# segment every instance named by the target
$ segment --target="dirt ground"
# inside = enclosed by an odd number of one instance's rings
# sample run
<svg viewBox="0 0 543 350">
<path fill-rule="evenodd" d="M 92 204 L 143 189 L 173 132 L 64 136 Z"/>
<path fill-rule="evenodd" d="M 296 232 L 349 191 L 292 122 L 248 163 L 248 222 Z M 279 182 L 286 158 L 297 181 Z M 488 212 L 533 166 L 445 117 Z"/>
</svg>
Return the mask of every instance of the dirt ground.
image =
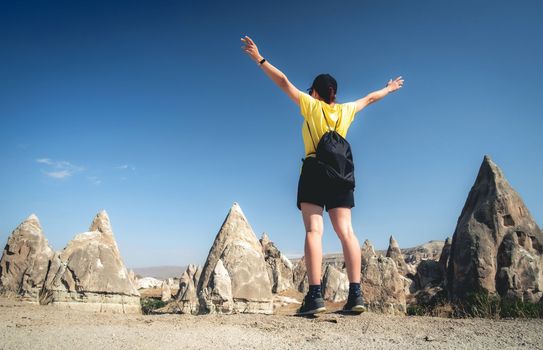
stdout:
<svg viewBox="0 0 543 350">
<path fill-rule="evenodd" d="M 41 306 L 0 297 L 0 349 L 169 349 L 384 349 L 445 349 L 449 348 L 482 349 L 509 349 L 514 348 L 543 349 L 543 320 L 506 320 L 434 318 L 430 317 L 388 316 L 368 312 L 357 316 L 337 314 L 331 306 L 330 311 L 314 318 L 303 318 L 294 316 L 286 309 L 275 315 L 208 315 L 196 316 L 172 314 L 152 315 L 95 314 L 73 310 L 61 310 L 51 306 Z"/>
</svg>

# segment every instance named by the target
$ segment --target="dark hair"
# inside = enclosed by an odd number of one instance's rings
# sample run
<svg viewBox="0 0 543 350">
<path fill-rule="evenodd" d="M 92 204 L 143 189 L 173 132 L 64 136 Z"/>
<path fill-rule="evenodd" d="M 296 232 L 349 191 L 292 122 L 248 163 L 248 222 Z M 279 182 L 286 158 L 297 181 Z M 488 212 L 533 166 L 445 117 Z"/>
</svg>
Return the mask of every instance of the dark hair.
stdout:
<svg viewBox="0 0 543 350">
<path fill-rule="evenodd" d="M 326 103 L 330 104 L 331 102 L 335 102 L 337 91 L 337 81 L 329 74 L 319 74 L 314 80 L 311 86 L 308 91 L 310 95 L 314 89 L 318 94 Z"/>
</svg>

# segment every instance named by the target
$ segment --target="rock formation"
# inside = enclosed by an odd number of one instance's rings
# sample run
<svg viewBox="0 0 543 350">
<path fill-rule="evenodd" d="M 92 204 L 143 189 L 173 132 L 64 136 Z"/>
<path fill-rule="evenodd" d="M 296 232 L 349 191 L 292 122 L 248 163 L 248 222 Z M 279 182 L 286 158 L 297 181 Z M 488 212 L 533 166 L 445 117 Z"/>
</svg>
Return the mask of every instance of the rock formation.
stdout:
<svg viewBox="0 0 543 350">
<path fill-rule="evenodd" d="M 309 289 L 309 284 L 304 256 L 303 256 L 295 262 L 293 270 L 293 279 L 294 289 L 305 294 Z M 322 280 L 327 266 L 332 266 L 339 270 L 344 270 L 345 266 L 342 254 L 328 254 L 323 256 L 323 259 L 321 267 L 321 282 Z"/>
<path fill-rule="evenodd" d="M 269 278 L 272 283 L 272 293 L 278 293 L 293 287 L 293 265 L 289 259 L 281 253 L 272 241 L 270 241 L 268 236 L 265 232 L 260 240 L 263 251 Z"/>
<path fill-rule="evenodd" d="M 172 298 L 172 292 L 170 286 L 170 285 L 167 280 L 165 280 L 162 282 L 161 289 L 161 299 L 163 302 L 167 302 L 171 300 Z"/>
<path fill-rule="evenodd" d="M 510 232 L 505 235 L 498 249 L 497 260 L 497 265 L 498 273 L 496 277 L 496 290 L 501 296 L 515 299 L 519 299 L 533 303 L 543 300 L 543 250 L 539 243 L 535 237 L 519 230 L 520 231 Z"/>
<path fill-rule="evenodd" d="M 387 251 L 386 256 L 392 259 L 396 264 L 400 273 L 404 276 L 411 275 L 415 272 L 411 265 L 407 265 L 405 261 L 404 257 L 398 243 L 391 234 L 389 241 L 389 246 Z"/>
<path fill-rule="evenodd" d="M 366 240 L 362 248 L 362 262 L 361 285 L 362 292 L 364 299 L 370 310 L 378 312 L 393 314 L 404 314 L 406 311 L 406 305 L 405 288 L 404 283 L 395 263 L 391 258 L 377 256 L 373 247 L 370 242 Z"/>
<path fill-rule="evenodd" d="M 330 253 L 332 254 L 327 254 L 323 255 L 323 261 L 322 259 L 323 266 L 323 270 L 321 271 L 324 271 L 325 266 L 330 265 L 334 266 L 335 267 L 340 270 L 345 268 L 345 260 L 343 254 L 344 253 Z"/>
<path fill-rule="evenodd" d="M 157 288 L 161 287 L 162 283 L 162 281 L 153 277 L 144 277 L 137 280 L 135 285 L 136 289 L 146 289 Z"/>
<path fill-rule="evenodd" d="M 443 273 L 444 278 L 446 276 L 447 266 L 450 254 L 451 244 L 449 237 L 447 237 L 444 244 L 439 260 L 439 263 Z M 445 280 L 446 282 L 446 277 Z"/>
<path fill-rule="evenodd" d="M 179 290 L 176 299 L 179 306 L 179 311 L 184 314 L 197 314 L 199 309 L 199 305 L 196 290 L 202 269 L 201 267 L 196 265 L 190 264 L 186 270 L 183 274 L 180 279 L 179 286 Z"/>
<path fill-rule="evenodd" d="M 47 272 L 49 261 L 53 257 L 54 253 L 43 233 L 38 219 L 36 215 L 32 214 L 19 225 L 11 234 L 4 249 L 0 263 L 0 293 L 7 295 L 19 295 L 37 301 L 38 294 L 43 285 Z"/>
<path fill-rule="evenodd" d="M 131 282 L 120 254 L 113 234 L 108 216 L 105 211 L 101 211 L 94 219 L 88 232 L 78 234 L 64 249 L 53 257 L 44 286 L 39 295 L 41 304 L 51 304 L 61 307 L 103 312 L 140 313 L 141 311 L 139 294 Z"/>
<path fill-rule="evenodd" d="M 537 302 L 541 299 L 543 291 L 543 234 L 519 195 L 510 185 L 499 168 L 489 157 L 485 156 L 474 184 L 469 194 L 458 220 L 451 244 L 447 275 L 449 294 L 453 300 L 463 300 L 470 292 L 487 291 L 492 294 L 497 292 L 502 296 L 514 297 L 527 301 Z"/>
<path fill-rule="evenodd" d="M 362 268 L 369 263 L 370 258 L 376 256 L 376 253 L 374 248 L 370 241 L 366 239 L 363 244 L 361 248 L 361 260 Z"/>
<path fill-rule="evenodd" d="M 131 268 L 128 273 L 128 276 L 131 282 L 134 286 L 137 286 L 138 279 L 135 274 L 133 270 Z"/>
<path fill-rule="evenodd" d="M 168 286 L 173 293 L 173 289 L 177 289 L 179 285 L 179 280 L 178 278 L 174 278 L 170 277 L 164 280 L 168 285 Z"/>
<path fill-rule="evenodd" d="M 216 264 L 209 279 L 208 287 L 201 289 L 201 293 L 196 292 L 199 296 L 200 312 L 217 313 L 221 313 L 228 314 L 234 312 L 234 301 L 232 291 L 232 280 L 227 269 L 225 267 L 222 259 L 219 259 Z"/>
<path fill-rule="evenodd" d="M 429 260 L 422 260 L 417 267 L 417 270 L 414 279 L 416 283 L 416 289 L 424 289 L 430 287 L 434 287 L 440 285 L 443 281 L 443 271 L 439 262 L 438 261 L 427 259 Z"/>
<path fill-rule="evenodd" d="M 341 271 L 332 265 L 326 265 L 323 280 L 322 279 L 323 298 L 330 301 L 335 302 L 339 302 L 346 301 L 348 296 L 349 288 L 349 281 L 347 275 L 345 271 Z"/>
<path fill-rule="evenodd" d="M 410 248 L 402 249 L 403 256 L 409 270 L 413 273 L 415 272 L 418 265 L 422 260 L 438 260 L 441 254 L 444 245 L 444 241 L 437 240 L 433 240 L 426 243 Z"/>
<path fill-rule="evenodd" d="M 282 307 L 294 304 L 300 305 L 302 303 L 301 302 L 294 298 L 285 296 L 278 294 L 274 294 L 273 297 L 274 310 L 279 308 Z"/>
<path fill-rule="evenodd" d="M 251 227 L 238 204 L 234 203 L 217 235 L 209 253 L 198 284 L 197 292 L 199 299 L 201 313 L 262 313 L 269 314 L 273 313 L 272 287 L 267 271 L 262 248 Z"/>
<path fill-rule="evenodd" d="M 294 289 L 305 294 L 309 289 L 309 287 L 307 275 L 307 271 L 305 263 L 305 258 L 304 256 L 297 261 L 294 267 L 293 272 L 293 279 Z"/>
</svg>

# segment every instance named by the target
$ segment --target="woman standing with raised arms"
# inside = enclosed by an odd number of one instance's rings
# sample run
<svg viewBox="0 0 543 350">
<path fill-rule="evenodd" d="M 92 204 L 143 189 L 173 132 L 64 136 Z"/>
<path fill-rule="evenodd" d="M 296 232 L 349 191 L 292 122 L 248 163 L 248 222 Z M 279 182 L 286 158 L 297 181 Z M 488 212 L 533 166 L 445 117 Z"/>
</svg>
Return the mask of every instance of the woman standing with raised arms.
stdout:
<svg viewBox="0 0 543 350">
<path fill-rule="evenodd" d="M 330 74 L 320 74 L 314 80 L 308 94 L 297 89 L 283 73 L 261 56 L 255 42 L 246 35 L 242 40 L 243 44 L 242 49 L 257 63 L 267 76 L 299 106 L 301 114 L 304 118 L 302 133 L 306 156 L 304 160 L 298 186 L 297 205 L 301 211 L 306 232 L 305 241 L 305 260 L 309 284 L 309 290 L 297 314 L 308 315 L 326 311 L 321 289 L 322 239 L 323 229 L 323 208 L 328 211 L 332 225 L 341 242 L 349 281 L 349 297 L 342 311 L 360 313 L 365 310 L 364 303 L 360 290 L 361 260 L 360 244 L 353 231 L 351 219 L 351 209 L 354 205 L 354 182 L 349 186 L 345 186 L 330 178 L 323 169 L 322 161 L 317 159 L 316 154 L 322 154 L 320 141 L 330 132 L 335 132 L 344 138 L 356 113 L 372 103 L 401 88 L 404 82 L 401 77 L 388 81 L 385 88 L 373 92 L 353 102 L 340 104 L 336 102 L 337 81 Z"/>
</svg>

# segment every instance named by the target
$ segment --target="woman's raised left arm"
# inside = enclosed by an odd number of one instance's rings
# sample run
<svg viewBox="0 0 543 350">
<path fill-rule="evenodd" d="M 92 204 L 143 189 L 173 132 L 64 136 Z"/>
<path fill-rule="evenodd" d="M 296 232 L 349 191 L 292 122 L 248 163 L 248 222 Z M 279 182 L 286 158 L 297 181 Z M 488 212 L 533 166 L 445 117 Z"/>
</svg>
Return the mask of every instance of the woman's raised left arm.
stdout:
<svg viewBox="0 0 543 350">
<path fill-rule="evenodd" d="M 403 86 L 404 81 L 401 76 L 393 80 L 391 78 L 388 82 L 385 88 L 375 91 L 360 99 L 356 100 L 356 112 L 358 112 L 367 106 L 373 103 L 378 101 L 390 93 L 395 91 L 399 89 Z"/>
<path fill-rule="evenodd" d="M 260 54 L 256 45 L 250 37 L 246 36 L 240 40 L 245 44 L 242 48 L 250 57 L 254 61 L 258 64 L 269 78 L 283 91 L 299 106 L 299 96 L 300 92 L 288 79 L 284 73 L 283 73 L 266 60 L 260 64 L 260 63 L 264 58 Z"/>
</svg>

